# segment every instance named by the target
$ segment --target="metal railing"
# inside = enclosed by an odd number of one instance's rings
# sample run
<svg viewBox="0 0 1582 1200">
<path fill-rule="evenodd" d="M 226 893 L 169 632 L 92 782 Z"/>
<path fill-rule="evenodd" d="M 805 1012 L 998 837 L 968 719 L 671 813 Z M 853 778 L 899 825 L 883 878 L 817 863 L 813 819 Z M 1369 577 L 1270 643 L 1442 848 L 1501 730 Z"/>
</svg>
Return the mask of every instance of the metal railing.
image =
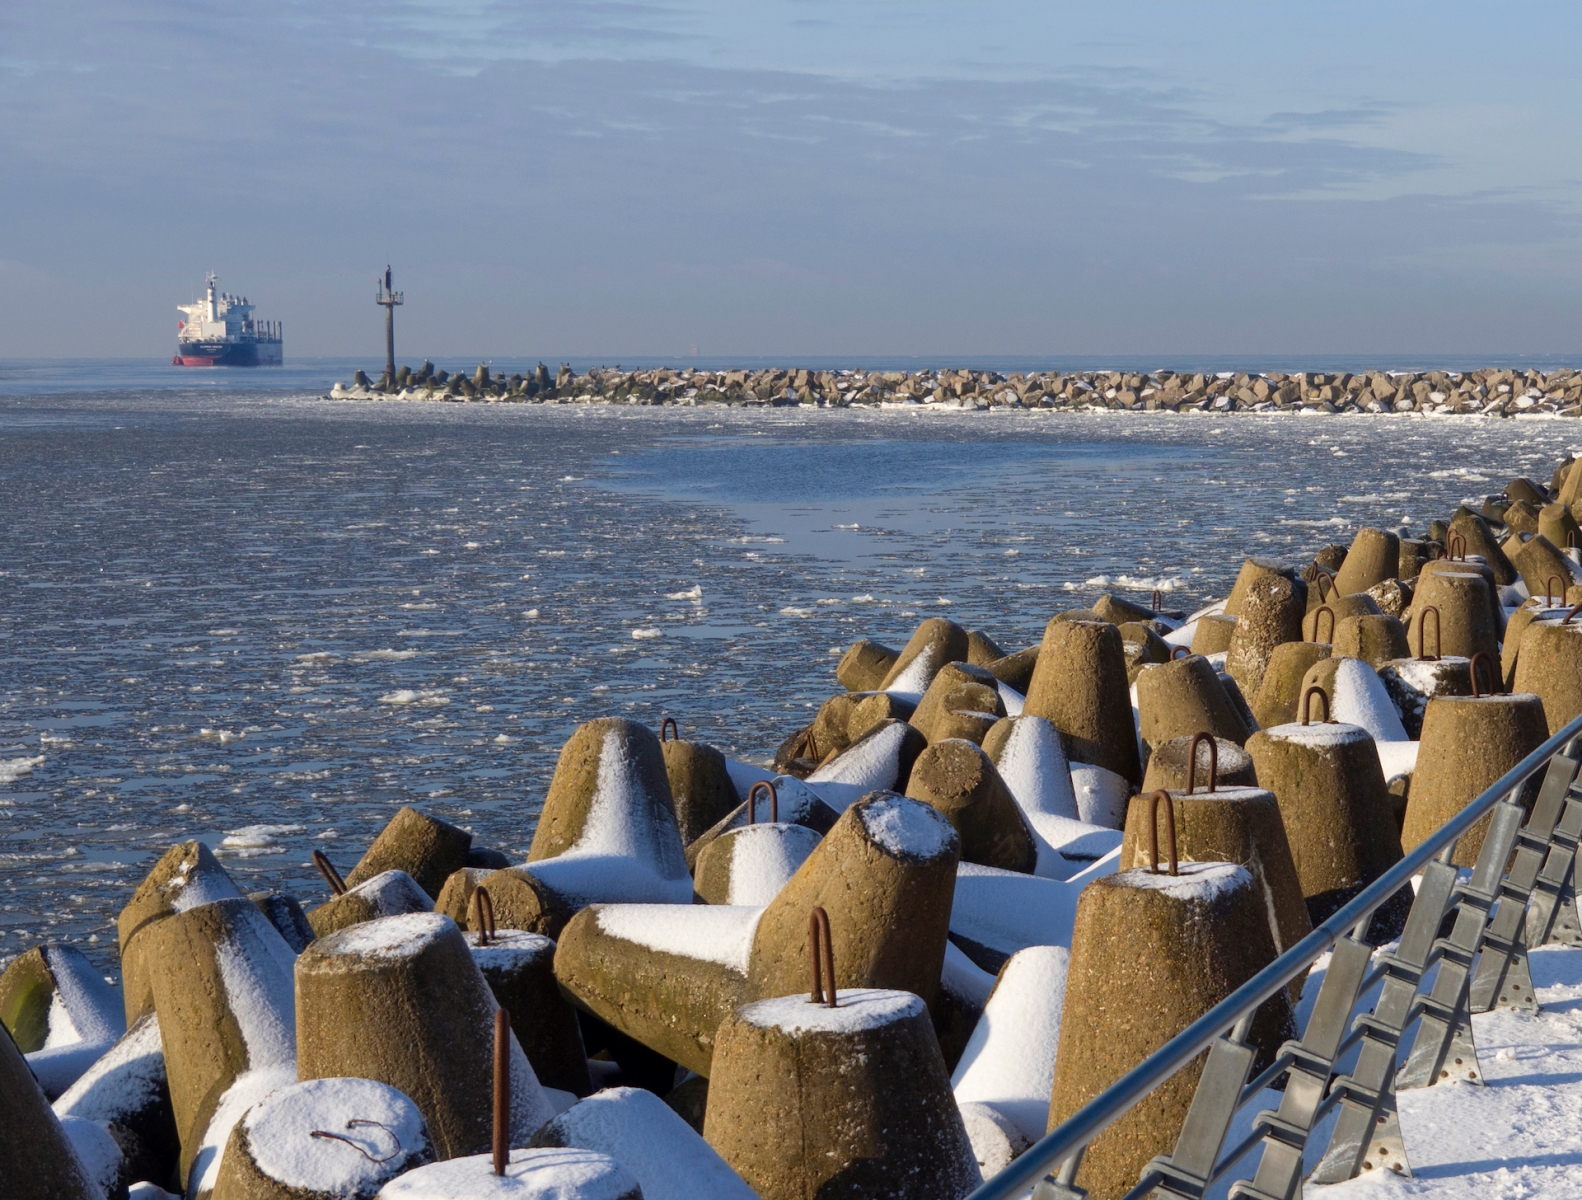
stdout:
<svg viewBox="0 0 1582 1200">
<path fill-rule="evenodd" d="M 1395 1090 L 1431 1086 L 1452 1076 L 1481 1084 L 1469 1014 L 1504 1006 L 1536 1013 L 1526 948 L 1555 941 L 1582 946 L 1575 905 L 1574 867 L 1582 834 L 1582 787 L 1577 785 L 1581 715 L 1519 763 L 1321 925 L 1132 1069 L 970 1195 L 969 1200 L 1008 1200 L 1032 1189 L 1033 1200 L 1081 1200 L 1087 1194 L 1074 1182 L 1086 1145 L 1207 1048 L 1209 1053 L 1173 1152 L 1152 1160 L 1126 1200 L 1152 1195 L 1197 1200 L 1261 1146 L 1257 1167 L 1230 1187 L 1231 1200 L 1286 1200 L 1299 1193 L 1308 1142 L 1327 1115 L 1341 1109 L 1329 1142 L 1311 1177 L 1313 1182 L 1339 1182 L 1375 1168 L 1411 1175 L 1396 1113 Z M 1247 1038 L 1257 1008 L 1334 948 L 1306 1026 L 1256 1078 L 1248 1079 L 1257 1052 Z M 1422 872 L 1398 946 L 1378 956 L 1364 938 L 1373 913 Z M 1249 1134 L 1227 1150 L 1224 1145 L 1237 1112 L 1285 1077 L 1278 1110 L 1258 1112 Z M 1476 863 L 1465 882 L 1450 861 L 1458 839 L 1487 814 L 1491 819 Z M 1396 1073 L 1398 1046 L 1414 1021 L 1418 1025 L 1404 1067 Z M 1519 801 L 1538 773 L 1545 772 L 1530 814 Z M 1382 980 L 1372 1011 L 1352 1014 Z M 1358 1052 L 1345 1075 L 1337 1067 L 1354 1050 Z M 1453 913 L 1449 936 L 1439 935 Z"/>
</svg>

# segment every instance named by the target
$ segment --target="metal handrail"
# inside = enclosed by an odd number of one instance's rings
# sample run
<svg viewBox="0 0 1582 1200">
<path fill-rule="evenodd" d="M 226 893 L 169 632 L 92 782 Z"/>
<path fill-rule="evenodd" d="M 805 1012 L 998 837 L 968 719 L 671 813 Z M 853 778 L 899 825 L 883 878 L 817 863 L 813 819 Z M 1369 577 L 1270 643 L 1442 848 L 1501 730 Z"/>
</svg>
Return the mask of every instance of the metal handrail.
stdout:
<svg viewBox="0 0 1582 1200">
<path fill-rule="evenodd" d="M 1288 984 L 1340 939 L 1364 926 L 1372 914 L 1439 854 L 1453 850 L 1455 842 L 1508 794 L 1542 770 L 1570 742 L 1582 735 L 1581 715 L 1542 744 L 1309 934 L 1042 1138 L 991 1179 L 969 1195 L 968 1200 L 1010 1200 L 1042 1180 L 1233 1027 Z"/>
</svg>

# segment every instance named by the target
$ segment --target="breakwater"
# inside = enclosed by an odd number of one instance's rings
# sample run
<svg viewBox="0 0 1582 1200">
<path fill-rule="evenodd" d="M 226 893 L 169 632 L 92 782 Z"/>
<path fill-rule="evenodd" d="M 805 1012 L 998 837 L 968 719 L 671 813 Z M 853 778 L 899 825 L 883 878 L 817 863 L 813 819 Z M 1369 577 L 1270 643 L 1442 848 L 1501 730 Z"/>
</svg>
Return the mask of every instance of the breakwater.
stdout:
<svg viewBox="0 0 1582 1200">
<path fill-rule="evenodd" d="M 1033 409 L 1091 411 L 1406 413 L 1506 416 L 1529 415 L 1582 416 L 1582 371 L 1493 368 L 1471 371 L 1319 373 L 1060 372 L 1000 373 L 992 370 L 832 371 L 790 367 L 754 370 L 592 368 L 580 375 L 564 364 L 554 375 L 542 362 L 533 373 L 497 376 L 482 364 L 472 376 L 438 369 L 426 362 L 416 370 L 406 367 L 373 382 L 360 370 L 349 385 L 336 384 L 330 398 L 498 402 L 760 407 L 775 406 L 922 408 L 945 410 Z"/>
</svg>

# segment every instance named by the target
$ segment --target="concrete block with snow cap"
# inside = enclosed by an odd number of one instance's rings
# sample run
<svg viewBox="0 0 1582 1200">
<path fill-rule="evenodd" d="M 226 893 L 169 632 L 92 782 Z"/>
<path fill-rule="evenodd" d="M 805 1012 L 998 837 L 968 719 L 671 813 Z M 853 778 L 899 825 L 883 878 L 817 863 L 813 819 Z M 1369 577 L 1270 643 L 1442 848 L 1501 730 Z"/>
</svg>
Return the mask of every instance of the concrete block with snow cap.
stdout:
<svg viewBox="0 0 1582 1200">
<path fill-rule="evenodd" d="M 614 1157 L 640 1184 L 644 1200 L 754 1200 L 755 1193 L 699 1134 L 652 1092 L 624 1087 L 605 1090 L 581 1102 L 551 1120 L 531 1139 L 534 1147 L 565 1147 L 602 1152 Z"/>
<path fill-rule="evenodd" d="M 434 1151 L 420 1111 L 410 1098 L 386 1084 L 359 1078 L 320 1078 L 282 1087 L 248 1110 L 231 1131 L 213 1195 L 215 1200 L 373 1200 L 383 1185 L 404 1172 L 434 1161 Z"/>
<path fill-rule="evenodd" d="M 773 796 L 761 788 L 755 792 L 751 808 L 745 800 L 687 847 L 686 853 L 689 869 L 696 872 L 698 859 L 709 844 L 729 831 L 745 828 L 750 824 L 778 822 L 803 826 L 822 837 L 835 823 L 840 814 L 821 798 L 813 785 L 791 776 L 780 775 L 767 778 L 774 788 Z"/>
<path fill-rule="evenodd" d="M 933 742 L 915 761 L 907 786 L 907 794 L 930 805 L 947 818 L 961 836 L 961 859 L 1030 874 L 1039 863 L 1039 847 L 1031 827 L 988 755 L 976 743 L 956 737 Z"/>
<path fill-rule="evenodd" d="M 423 1166 L 398 1177 L 379 1190 L 379 1200 L 645 1200 L 639 1184 L 623 1166 L 609 1155 L 584 1150 L 543 1148 L 510 1150 L 504 1174 L 495 1175 L 491 1155 L 477 1155 Z"/>
<path fill-rule="evenodd" d="M 1126 665 L 1118 629 L 1106 621 L 1066 620 L 1057 616 L 1047 624 L 1036 667 L 1026 695 L 1024 713 L 1046 717 L 1060 732 L 1069 759 L 1100 765 L 1136 785 L 1141 781 L 1142 773 L 1131 709 Z"/>
<path fill-rule="evenodd" d="M 104 1194 L 94 1172 L 84 1163 L 25 1064 L 24 1058 L 7 1032 L 0 1031 L 0 1156 L 0 1176 L 8 1200 L 103 1200 Z"/>
<path fill-rule="evenodd" d="M 27 1056 L 30 1068 L 51 1101 L 64 1092 L 125 1030 L 124 1006 L 120 995 L 78 950 L 68 946 L 49 944 L 35 947 L 14 959 L 0 975 L 0 1021 Z"/>
<path fill-rule="evenodd" d="M 839 813 L 854 801 L 873 792 L 903 789 L 917 758 L 927 746 L 927 739 L 911 723 L 888 719 L 871 730 L 841 753 L 808 775 L 806 782 L 831 809 Z"/>
<path fill-rule="evenodd" d="M 1423 717 L 1429 700 L 1437 695 L 1471 695 L 1470 659 L 1447 656 L 1435 659 L 1424 659 L 1412 657 L 1395 659 L 1378 668 L 1378 674 L 1396 708 L 1408 738 L 1414 740 L 1420 739 Z"/>
<path fill-rule="evenodd" d="M 938 671 L 948 663 L 969 661 L 969 639 L 966 630 L 950 620 L 942 618 L 929 618 L 920 623 L 878 686 L 878 690 L 892 691 L 914 701 L 920 699 Z"/>
<path fill-rule="evenodd" d="M 493 1026 L 498 1005 L 459 930 L 447 916 L 425 913 L 374 919 L 317 940 L 296 962 L 297 1066 L 300 1079 L 356 1077 L 380 1081 L 403 1092 L 419 1106 L 441 1159 L 476 1153 L 491 1145 Z M 553 1113 L 514 1034 L 509 1043 L 511 1086 L 510 1137 L 520 1145 Z"/>
<path fill-rule="evenodd" d="M 946 1200 L 963 1197 L 982 1181 L 924 1003 L 916 995 L 894 990 L 848 989 L 838 991 L 838 1008 L 812 1003 L 807 992 L 747 1004 L 721 1024 L 704 1137 L 763 1200 L 802 1200 L 813 1195 L 828 1200 Z"/>
<path fill-rule="evenodd" d="M 499 929 L 485 940 L 477 929 L 464 935 L 475 962 L 499 1005 L 509 1012 L 512 1030 L 542 1085 L 584 1097 L 593 1091 L 580 1024 L 575 1009 L 565 1000 L 555 979 L 553 965 L 556 944 L 546 936 L 518 930 Z"/>
<path fill-rule="evenodd" d="M 251 902 L 238 896 L 197 906 L 158 922 L 149 933 L 147 951 L 163 967 L 153 978 L 155 1004 L 173 1111 L 180 1139 L 179 1177 L 193 1198 L 207 1195 L 214 1187 L 220 1158 L 233 1124 L 247 1108 L 280 1085 L 295 1078 L 296 1033 L 292 985 L 294 955 L 276 930 Z"/>
<path fill-rule="evenodd" d="M 433 903 L 428 894 L 403 870 L 390 870 L 368 879 L 309 911 L 306 917 L 317 938 L 323 937 L 356 924 L 380 918 L 433 911 Z"/>
<path fill-rule="evenodd" d="M 1302 695 L 1315 686 L 1322 689 L 1328 699 L 1330 718 L 1337 722 L 1359 726 L 1378 742 L 1405 742 L 1409 739 L 1399 711 L 1386 686 L 1375 669 L 1362 659 L 1341 656 L 1337 654 L 1315 663 L 1303 679 Z M 1311 716 L 1319 716 L 1319 708 L 1314 706 Z"/>
<path fill-rule="evenodd" d="M 192 840 L 172 847 L 154 864 L 117 917 L 123 998 L 127 1026 L 153 1007 L 151 976 L 154 970 L 144 954 L 144 935 L 169 915 L 215 900 L 241 897 L 241 893 L 223 867 L 204 844 Z"/>
<path fill-rule="evenodd" d="M 708 904 L 767 906 L 817 846 L 822 835 L 801 825 L 781 822 L 748 825 L 726 832 L 709 842 L 698 855 L 694 872 L 696 895 Z"/>
</svg>

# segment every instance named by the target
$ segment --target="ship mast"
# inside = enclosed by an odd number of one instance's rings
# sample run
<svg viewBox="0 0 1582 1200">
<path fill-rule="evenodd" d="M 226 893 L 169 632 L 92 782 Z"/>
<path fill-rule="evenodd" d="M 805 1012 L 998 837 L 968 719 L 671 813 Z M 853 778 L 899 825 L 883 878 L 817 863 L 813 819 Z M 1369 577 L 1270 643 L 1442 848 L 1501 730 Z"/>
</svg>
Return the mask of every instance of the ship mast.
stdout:
<svg viewBox="0 0 1582 1200">
<path fill-rule="evenodd" d="M 387 356 L 386 376 L 387 386 L 394 386 L 395 377 L 393 319 L 393 307 L 403 304 L 403 293 L 392 290 L 392 274 L 391 269 L 388 264 L 382 280 L 376 279 L 376 303 L 385 308 L 386 316 L 385 321 Z"/>
</svg>

